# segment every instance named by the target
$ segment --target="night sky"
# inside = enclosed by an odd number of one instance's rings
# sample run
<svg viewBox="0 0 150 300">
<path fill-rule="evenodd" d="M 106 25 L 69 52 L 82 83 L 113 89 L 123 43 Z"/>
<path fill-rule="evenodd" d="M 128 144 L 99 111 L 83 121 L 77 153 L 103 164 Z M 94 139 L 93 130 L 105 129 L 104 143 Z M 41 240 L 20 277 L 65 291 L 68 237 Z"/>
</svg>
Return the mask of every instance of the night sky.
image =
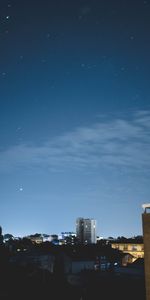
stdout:
<svg viewBox="0 0 150 300">
<path fill-rule="evenodd" d="M 0 224 L 3 229 L 3 233 L 11 233 L 16 236 L 38 233 L 57 234 L 63 231 L 75 231 L 75 221 L 77 217 L 93 218 L 97 220 L 98 227 L 97 234 L 104 237 L 131 236 L 142 234 L 141 216 L 142 210 L 140 204 L 150 202 L 150 1 L 136 0 L 37 0 L 0 0 Z"/>
</svg>

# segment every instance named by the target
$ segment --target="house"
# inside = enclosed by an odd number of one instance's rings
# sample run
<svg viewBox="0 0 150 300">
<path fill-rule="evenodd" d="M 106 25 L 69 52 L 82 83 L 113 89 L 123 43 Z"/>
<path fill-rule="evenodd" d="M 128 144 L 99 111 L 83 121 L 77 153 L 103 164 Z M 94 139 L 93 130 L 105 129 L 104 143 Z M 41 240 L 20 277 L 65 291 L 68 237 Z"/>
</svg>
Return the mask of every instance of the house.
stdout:
<svg viewBox="0 0 150 300">
<path fill-rule="evenodd" d="M 135 261 L 139 258 L 144 258 L 144 244 L 142 243 L 138 243 L 134 241 L 129 242 L 128 240 L 124 242 L 112 242 L 111 245 L 112 248 L 115 249 L 122 251 L 125 255 L 126 253 L 126 259 L 124 256 L 123 260 L 123 264 L 133 263 Z"/>
<path fill-rule="evenodd" d="M 21 252 L 17 253 L 10 258 L 10 263 L 21 266 L 32 266 L 36 268 L 41 268 L 39 269 L 50 271 L 48 272 L 53 273 L 54 271 L 55 260 L 55 256 L 53 254 L 49 253 L 45 253 L 33 251 L 29 252 Z"/>
</svg>

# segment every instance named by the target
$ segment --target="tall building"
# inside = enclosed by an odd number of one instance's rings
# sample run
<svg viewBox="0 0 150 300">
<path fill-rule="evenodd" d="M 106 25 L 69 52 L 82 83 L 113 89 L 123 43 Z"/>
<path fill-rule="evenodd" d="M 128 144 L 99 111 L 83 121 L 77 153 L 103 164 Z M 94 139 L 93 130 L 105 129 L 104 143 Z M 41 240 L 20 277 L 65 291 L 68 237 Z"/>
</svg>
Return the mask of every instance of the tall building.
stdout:
<svg viewBox="0 0 150 300">
<path fill-rule="evenodd" d="M 77 238 L 79 242 L 79 243 L 84 244 L 95 244 L 96 242 L 96 220 L 92 219 L 77 218 L 76 223 L 76 232 Z"/>
<path fill-rule="evenodd" d="M 142 206 L 144 210 L 144 212 L 142 215 L 143 227 L 144 245 L 144 255 L 145 273 L 145 277 L 146 295 L 146 300 L 150 300 L 150 204 L 143 204 Z"/>
<path fill-rule="evenodd" d="M 3 238 L 2 231 L 2 227 L 0 225 L 0 245 L 4 244 L 3 243 Z"/>
</svg>

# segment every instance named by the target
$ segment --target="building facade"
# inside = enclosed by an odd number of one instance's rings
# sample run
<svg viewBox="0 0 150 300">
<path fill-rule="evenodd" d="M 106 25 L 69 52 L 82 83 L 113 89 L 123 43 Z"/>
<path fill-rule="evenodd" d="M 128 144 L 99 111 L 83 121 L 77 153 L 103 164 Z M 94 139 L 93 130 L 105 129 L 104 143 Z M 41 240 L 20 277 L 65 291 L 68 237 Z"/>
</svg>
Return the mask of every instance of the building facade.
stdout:
<svg viewBox="0 0 150 300">
<path fill-rule="evenodd" d="M 0 225 L 0 245 L 4 244 L 3 243 L 3 238 L 2 231 L 2 227 Z"/>
<path fill-rule="evenodd" d="M 143 230 L 144 244 L 144 257 L 145 273 L 145 277 L 146 295 L 146 300 L 150 300 L 150 204 L 143 204 L 144 213 L 142 215 Z"/>
<path fill-rule="evenodd" d="M 96 220 L 92 219 L 77 218 L 76 223 L 76 232 L 77 238 L 79 243 L 84 244 L 95 244 L 96 242 Z"/>
<path fill-rule="evenodd" d="M 123 252 L 125 254 L 129 254 L 124 261 L 127 261 L 122 264 L 126 265 L 128 263 L 132 263 L 138 259 L 139 258 L 144 258 L 144 244 L 142 243 L 137 243 L 133 242 L 135 243 L 111 243 L 111 247 L 114 249 L 116 249 Z M 127 257 L 129 258 L 127 260 Z"/>
</svg>

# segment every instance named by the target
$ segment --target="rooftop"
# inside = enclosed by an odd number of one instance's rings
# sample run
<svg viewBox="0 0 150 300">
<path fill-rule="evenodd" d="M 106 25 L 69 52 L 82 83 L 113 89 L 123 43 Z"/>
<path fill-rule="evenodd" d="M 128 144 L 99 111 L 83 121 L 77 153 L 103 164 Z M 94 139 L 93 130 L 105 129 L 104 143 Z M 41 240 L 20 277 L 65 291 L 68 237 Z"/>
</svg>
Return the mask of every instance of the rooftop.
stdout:
<svg viewBox="0 0 150 300">
<path fill-rule="evenodd" d="M 150 214 L 150 203 L 145 203 L 147 204 L 143 204 L 142 207 L 144 211 L 144 213 L 148 213 L 149 212 Z"/>
</svg>

